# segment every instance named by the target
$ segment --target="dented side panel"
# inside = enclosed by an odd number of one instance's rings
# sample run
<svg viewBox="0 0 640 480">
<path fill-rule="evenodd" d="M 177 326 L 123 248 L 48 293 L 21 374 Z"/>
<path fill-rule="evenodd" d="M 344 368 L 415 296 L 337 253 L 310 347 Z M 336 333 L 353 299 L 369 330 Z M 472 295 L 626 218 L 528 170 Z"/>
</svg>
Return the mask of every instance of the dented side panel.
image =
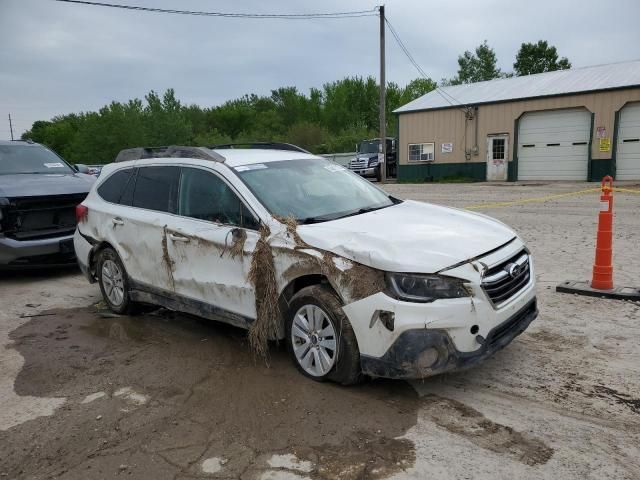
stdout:
<svg viewBox="0 0 640 480">
<path fill-rule="evenodd" d="M 166 236 L 167 251 L 172 265 L 171 275 L 175 293 L 190 299 L 201 301 L 252 319 L 256 317 L 254 290 L 248 279 L 251 258 L 259 235 L 255 231 L 183 217 L 174 217 L 173 222 L 167 227 Z"/>
<path fill-rule="evenodd" d="M 102 201 L 93 191 L 83 203 L 89 208 L 89 220 L 79 225 L 78 230 L 82 233 L 100 242 L 105 242 L 111 245 L 122 259 L 129 276 L 134 280 L 150 284 L 163 289 L 171 291 L 172 287 L 170 273 L 171 265 L 163 255 L 163 247 L 164 229 L 174 216 L 167 214 L 136 208 L 121 206 Z"/>
</svg>

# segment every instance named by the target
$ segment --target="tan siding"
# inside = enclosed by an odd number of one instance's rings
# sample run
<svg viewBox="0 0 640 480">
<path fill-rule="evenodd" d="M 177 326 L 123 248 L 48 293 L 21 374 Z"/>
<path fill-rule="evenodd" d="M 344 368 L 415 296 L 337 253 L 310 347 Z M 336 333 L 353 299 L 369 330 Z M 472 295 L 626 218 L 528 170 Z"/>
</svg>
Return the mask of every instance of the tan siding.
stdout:
<svg viewBox="0 0 640 480">
<path fill-rule="evenodd" d="M 484 162 L 486 155 L 486 136 L 495 133 L 508 133 L 510 139 L 509 160 L 513 160 L 514 121 L 525 112 L 532 111 L 583 107 L 595 114 L 594 135 L 597 126 L 604 126 L 613 147 L 613 140 L 615 112 L 621 109 L 627 102 L 640 101 L 640 88 L 548 98 L 509 102 L 479 106 L 478 113 L 479 124 L 478 133 L 478 155 L 472 155 L 469 162 Z M 409 113 L 400 115 L 400 164 L 407 164 L 408 153 L 407 144 L 412 143 L 435 142 L 435 163 L 463 163 L 467 161 L 464 154 L 465 148 L 472 149 L 474 141 L 474 121 L 467 122 L 466 146 L 465 143 L 465 114 L 459 108 Z M 600 152 L 598 142 L 594 140 L 592 147 L 592 159 L 611 159 L 611 152 Z M 453 152 L 449 154 L 442 154 L 440 144 L 450 142 L 454 144 Z"/>
</svg>

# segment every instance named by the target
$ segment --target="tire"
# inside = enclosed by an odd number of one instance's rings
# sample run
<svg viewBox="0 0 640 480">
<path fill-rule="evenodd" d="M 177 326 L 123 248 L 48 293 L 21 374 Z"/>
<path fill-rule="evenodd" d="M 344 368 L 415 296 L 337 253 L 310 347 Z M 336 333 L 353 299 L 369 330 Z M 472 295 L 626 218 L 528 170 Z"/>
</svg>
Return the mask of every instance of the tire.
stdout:
<svg viewBox="0 0 640 480">
<path fill-rule="evenodd" d="M 382 181 L 381 168 L 380 164 L 378 164 L 375 171 L 375 177 L 378 182 L 380 182 Z"/>
<path fill-rule="evenodd" d="M 108 247 L 98 252 L 96 263 L 96 274 L 103 298 L 110 310 L 117 314 L 131 314 L 136 312 L 138 305 L 130 300 L 128 277 L 123 264 L 117 253 L 112 248 Z"/>
<path fill-rule="evenodd" d="M 327 287 L 319 285 L 302 288 L 292 299 L 286 317 L 286 343 L 295 366 L 303 375 L 320 382 L 329 380 L 345 385 L 353 385 L 361 382 L 363 378 L 360 365 L 360 354 L 353 329 L 342 309 L 341 302 L 335 293 Z M 322 324 L 318 328 L 318 320 Z"/>
</svg>

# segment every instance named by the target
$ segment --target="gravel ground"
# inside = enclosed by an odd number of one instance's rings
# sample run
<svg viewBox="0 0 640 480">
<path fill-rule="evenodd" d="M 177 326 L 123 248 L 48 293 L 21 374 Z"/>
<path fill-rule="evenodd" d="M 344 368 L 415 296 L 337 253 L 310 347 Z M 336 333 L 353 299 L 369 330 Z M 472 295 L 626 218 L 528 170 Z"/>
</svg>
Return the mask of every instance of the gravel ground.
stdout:
<svg viewBox="0 0 640 480">
<path fill-rule="evenodd" d="M 98 287 L 89 284 L 75 271 L 1 275 L 0 283 L 0 478 L 260 478 L 264 479 L 339 478 L 640 478 L 640 304 L 555 293 L 555 284 L 568 279 L 589 279 L 593 254 L 598 197 L 596 192 L 541 202 L 478 210 L 513 226 L 531 247 L 537 270 L 540 317 L 513 344 L 482 365 L 469 371 L 413 382 L 374 381 L 352 389 L 309 381 L 297 373 L 281 347 L 272 346 L 270 368 L 251 358 L 243 331 L 185 316 L 162 312 L 132 318 L 111 316 L 101 308 Z M 564 194 L 597 186 L 583 183 L 532 184 L 475 184 L 387 185 L 387 190 L 401 197 L 460 207 Z M 618 193 L 616 199 L 614 258 L 616 285 L 640 286 L 640 256 L 638 250 L 640 195 Z"/>
</svg>

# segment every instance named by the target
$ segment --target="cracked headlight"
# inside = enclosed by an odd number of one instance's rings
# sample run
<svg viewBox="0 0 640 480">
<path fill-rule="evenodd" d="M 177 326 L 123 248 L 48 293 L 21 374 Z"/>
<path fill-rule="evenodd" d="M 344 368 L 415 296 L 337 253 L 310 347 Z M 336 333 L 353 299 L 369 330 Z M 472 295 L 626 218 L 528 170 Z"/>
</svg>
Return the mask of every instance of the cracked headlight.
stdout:
<svg viewBox="0 0 640 480">
<path fill-rule="evenodd" d="M 469 297 L 470 295 L 464 285 L 462 280 L 456 278 L 437 275 L 429 275 L 394 273 L 387 273 L 386 278 L 388 287 L 391 293 L 395 298 L 406 301 L 426 303 L 439 299 L 447 299 L 454 298 Z"/>
</svg>

